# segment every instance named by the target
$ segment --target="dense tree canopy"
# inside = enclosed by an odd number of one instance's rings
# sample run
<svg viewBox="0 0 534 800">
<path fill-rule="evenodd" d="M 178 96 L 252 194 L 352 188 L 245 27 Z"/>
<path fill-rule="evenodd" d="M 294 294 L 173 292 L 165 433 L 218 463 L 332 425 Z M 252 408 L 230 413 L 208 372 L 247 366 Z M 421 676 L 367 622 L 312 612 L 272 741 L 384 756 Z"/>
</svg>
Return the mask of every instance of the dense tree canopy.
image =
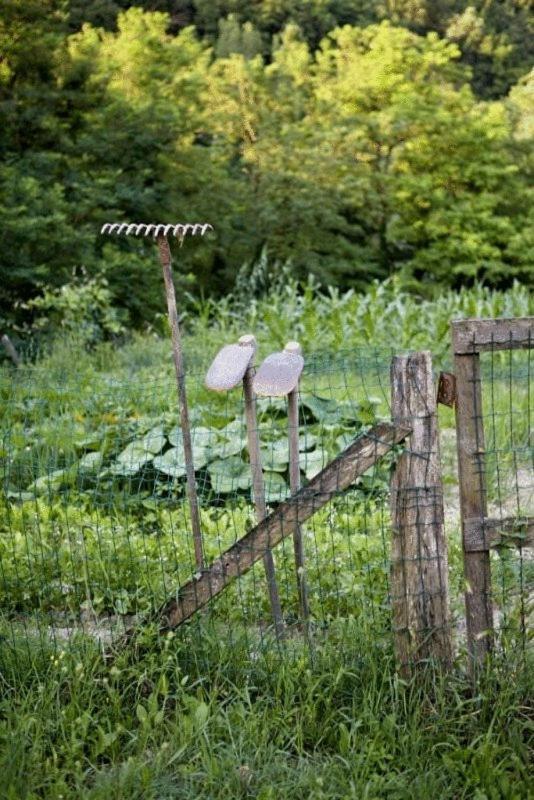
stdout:
<svg viewBox="0 0 534 800">
<path fill-rule="evenodd" d="M 496 285 L 532 280 L 534 256 L 532 186 L 533 91 L 531 19 L 526 2 L 399 1 L 362 3 L 345 0 L 209 0 L 147 0 L 136 9 L 121 0 L 0 0 L 0 190 L 1 262 L 0 315 L 12 322 L 28 318 L 27 302 L 45 287 L 62 286 L 78 274 L 105 278 L 114 302 L 128 311 L 132 324 L 152 319 L 160 307 L 160 288 L 151 248 L 138 242 L 103 240 L 97 233 L 102 221 L 204 219 L 215 224 L 215 235 L 180 252 L 180 280 L 193 291 L 218 292 L 231 288 L 242 263 L 252 263 L 265 248 L 273 261 L 290 261 L 296 275 L 315 274 L 321 281 L 361 287 L 370 279 L 399 272 L 419 287 L 483 280 Z"/>
</svg>

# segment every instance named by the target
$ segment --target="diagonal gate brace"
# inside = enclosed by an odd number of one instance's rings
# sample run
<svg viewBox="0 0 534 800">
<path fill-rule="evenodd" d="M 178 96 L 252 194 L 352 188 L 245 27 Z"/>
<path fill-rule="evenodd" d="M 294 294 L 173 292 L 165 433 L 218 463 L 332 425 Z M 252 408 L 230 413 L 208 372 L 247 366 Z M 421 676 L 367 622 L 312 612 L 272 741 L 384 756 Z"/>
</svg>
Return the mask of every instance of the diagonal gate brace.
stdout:
<svg viewBox="0 0 534 800">
<path fill-rule="evenodd" d="M 285 538 L 292 535 L 295 524 L 305 521 L 331 500 L 333 496 L 345 490 L 384 455 L 411 433 L 411 429 L 382 422 L 360 436 L 304 487 L 286 501 L 280 504 L 277 509 L 254 527 L 211 564 L 178 590 L 175 596 L 168 600 L 156 614 L 164 630 L 178 627 L 219 594 L 237 578 L 244 574 L 272 548 Z"/>
</svg>

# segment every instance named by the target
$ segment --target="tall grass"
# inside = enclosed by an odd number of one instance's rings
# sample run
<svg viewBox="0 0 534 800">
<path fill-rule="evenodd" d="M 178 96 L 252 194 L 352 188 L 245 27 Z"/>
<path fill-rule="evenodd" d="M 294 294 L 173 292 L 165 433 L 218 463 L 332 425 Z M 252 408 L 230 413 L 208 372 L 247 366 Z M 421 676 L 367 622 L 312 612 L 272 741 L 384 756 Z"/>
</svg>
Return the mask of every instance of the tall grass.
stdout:
<svg viewBox="0 0 534 800">
<path fill-rule="evenodd" d="M 142 800 L 238 798 L 315 798 L 409 798 L 415 800 L 473 798 L 527 798 L 532 787 L 529 774 L 530 700 L 533 692 L 532 672 L 515 672 L 510 663 L 482 676 L 477 694 L 460 674 L 445 677 L 431 671 L 409 684 L 394 675 L 389 654 L 362 637 L 356 624 L 350 629 L 351 653 L 346 662 L 340 663 L 335 637 L 325 645 L 313 664 L 306 657 L 251 663 L 239 646 L 214 652 L 211 671 L 197 669 L 192 652 L 183 652 L 170 639 L 163 650 L 150 650 L 133 661 L 124 657 L 109 668 L 94 654 L 56 654 L 36 667 L 24 686 L 16 691 L 9 684 L 9 666 L 4 672 L 0 705 L 0 767 L 2 771 L 2 796 L 10 800 L 32 798 L 103 800 Z"/>
<path fill-rule="evenodd" d="M 342 626 L 336 616 L 311 656 L 303 646 L 251 658 L 250 643 L 234 638 L 225 642 L 206 630 L 198 652 L 187 638 L 154 642 L 149 633 L 136 650 L 121 653 L 113 664 L 104 661 L 95 646 L 69 650 L 39 648 L 30 653 L 24 644 L 0 638 L 0 796 L 11 800 L 45 798 L 56 800 L 149 800 L 239 798 L 314 800 L 376 798 L 514 800 L 532 796 L 531 760 L 534 671 L 524 662 L 495 660 L 475 689 L 461 671 L 444 677 L 430 668 L 414 682 L 403 682 L 395 674 L 389 637 L 374 637 L 365 613 L 347 609 Z M 250 330 L 258 336 L 262 355 L 296 337 L 307 352 L 338 352 L 362 345 L 391 350 L 431 348 L 438 364 L 448 360 L 450 319 L 471 316 L 519 316 L 533 314 L 534 300 L 519 284 L 504 293 L 480 287 L 458 293 L 444 292 L 431 301 L 409 295 L 394 281 L 372 285 L 367 294 L 321 291 L 312 282 L 300 287 L 285 277 L 276 279 L 265 296 L 250 297 L 241 283 L 235 295 L 220 301 L 196 302 L 184 318 L 185 347 L 192 370 L 200 373 L 220 345 Z M 148 332 L 133 334 L 129 341 L 101 344 L 89 350 L 82 342 L 58 340 L 36 363 L 23 366 L 13 383 L 13 369 L 5 365 L 0 375 L 6 447 L 17 436 L 42 436 L 46 446 L 62 450 L 63 458 L 85 425 L 108 426 L 137 424 L 137 417 L 176 413 L 168 339 Z M 203 403 L 204 391 L 199 380 L 192 388 L 191 401 Z M 88 522 L 91 514 L 80 505 L 76 511 Z M 59 556 L 56 540 L 50 546 L 50 559 Z M 517 423 L 521 435 L 527 433 L 523 420 Z M 330 517 L 320 525 L 329 532 Z"/>
</svg>

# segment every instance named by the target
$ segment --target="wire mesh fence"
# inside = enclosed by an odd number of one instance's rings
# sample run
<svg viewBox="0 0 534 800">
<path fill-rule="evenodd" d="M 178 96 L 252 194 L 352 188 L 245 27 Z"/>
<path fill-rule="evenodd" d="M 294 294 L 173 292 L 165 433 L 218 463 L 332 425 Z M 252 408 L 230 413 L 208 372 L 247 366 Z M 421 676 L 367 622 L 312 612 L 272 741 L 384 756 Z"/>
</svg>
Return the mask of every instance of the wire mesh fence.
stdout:
<svg viewBox="0 0 534 800">
<path fill-rule="evenodd" d="M 425 504 L 433 513 L 413 516 L 414 551 L 395 549 L 395 523 L 391 515 L 391 473 L 402 455 L 410 457 L 410 445 L 372 438 L 377 423 L 391 420 L 391 349 L 363 348 L 334 354 L 320 353 L 307 357 L 299 388 L 298 444 L 300 480 L 304 486 L 297 509 L 302 532 L 310 620 L 302 619 L 291 522 L 283 516 L 276 529 L 280 534 L 272 550 L 283 621 L 282 636 L 274 623 L 265 572 L 256 538 L 247 552 L 240 542 L 258 530 L 242 390 L 210 393 L 203 382 L 208 363 L 188 363 L 187 380 L 193 451 L 206 570 L 198 570 L 186 493 L 186 468 L 174 378 L 170 366 L 138 365 L 134 375 L 118 378 L 104 369 L 78 372 L 68 361 L 52 372 L 30 366 L 2 375 L 0 550 L 0 639 L 4 654 L 22 646 L 35 653 L 66 646 L 118 647 L 132 630 L 174 637 L 188 656 L 209 665 L 224 652 L 242 652 L 248 660 L 279 652 L 314 653 L 326 636 L 354 655 L 354 641 L 392 650 L 395 632 L 427 639 L 437 625 L 431 612 L 434 589 L 427 572 L 443 555 L 427 542 L 443 522 L 442 490 L 410 470 L 410 496 L 420 510 Z M 483 355 L 483 415 L 486 428 L 486 466 L 489 508 L 495 515 L 532 513 L 531 351 Z M 493 594 L 499 631 L 511 633 L 506 641 L 524 648 L 528 638 L 532 572 L 526 549 L 495 551 Z M 291 495 L 287 398 L 257 398 L 257 419 L 267 510 L 275 515 Z M 162 609 L 177 601 L 177 589 L 189 585 L 196 600 L 211 565 L 219 563 L 242 548 L 231 568 L 236 576 L 218 594 L 216 572 L 209 573 L 209 600 L 181 626 L 161 626 Z M 463 589 L 459 505 L 449 494 L 446 504 L 446 534 L 449 541 L 452 620 L 457 648 L 464 647 L 462 612 Z M 355 462 L 334 462 L 333 484 L 313 483 L 351 443 L 364 441 L 370 436 L 370 465 L 350 481 Z M 394 614 L 397 603 L 411 600 L 425 626 Z M 457 483 L 456 466 L 444 458 L 446 488 Z M 441 436 L 450 442 L 453 423 L 445 410 Z M 440 453 L 431 442 L 414 460 Z M 418 586 L 404 580 L 415 564 Z M 394 577 L 399 562 L 404 578 Z"/>
<path fill-rule="evenodd" d="M 479 484 L 489 534 L 495 536 L 490 553 L 491 587 L 488 591 L 495 633 L 501 647 L 506 651 L 518 644 L 525 646 L 531 645 L 534 616 L 534 565 L 531 539 L 529 544 L 528 537 L 534 518 L 534 449 L 533 445 L 534 369 L 534 327 L 523 349 L 502 349 L 490 340 L 487 347 L 480 355 L 480 387 L 481 403 L 476 412 L 482 436 L 480 444 L 484 456 L 480 464 L 482 474 Z"/>
<path fill-rule="evenodd" d="M 71 371 L 63 383 L 35 369 L 17 373 L 3 383 L 2 472 L 2 527 L 0 567 L 2 625 L 5 636 L 22 636 L 42 645 L 70 640 L 84 633 L 107 644 L 120 636 L 125 626 L 155 610 L 196 571 L 184 485 L 185 463 L 172 374 L 155 379 L 120 382 L 104 374 L 80 385 Z M 388 463 L 380 464 L 306 524 L 304 534 L 312 617 L 318 625 L 335 616 L 367 613 L 383 621 L 388 591 L 388 514 L 387 509 Z M 242 393 L 212 394 L 203 387 L 203 370 L 193 364 L 188 377 L 194 458 L 207 563 L 218 557 L 254 524 Z M 300 389 L 299 428 L 300 467 L 303 482 L 309 481 L 356 436 L 379 418 L 389 418 L 389 352 L 382 349 L 308 358 Z M 234 627 L 241 637 L 273 638 L 264 573 L 257 565 L 201 617 L 201 625 L 223 625 L 228 637 Z M 267 504 L 272 509 L 289 495 L 287 413 L 285 399 L 258 399 L 258 420 Z M 298 621 L 295 574 L 290 541 L 284 539 L 275 553 L 277 576 L 286 626 Z"/>
</svg>

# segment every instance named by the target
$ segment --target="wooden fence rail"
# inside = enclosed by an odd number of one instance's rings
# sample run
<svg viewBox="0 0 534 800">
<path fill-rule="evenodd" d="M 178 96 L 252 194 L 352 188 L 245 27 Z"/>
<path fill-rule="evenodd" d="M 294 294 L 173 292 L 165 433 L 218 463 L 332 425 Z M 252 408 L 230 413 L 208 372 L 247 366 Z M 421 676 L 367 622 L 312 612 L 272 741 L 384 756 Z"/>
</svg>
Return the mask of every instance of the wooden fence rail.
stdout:
<svg viewBox="0 0 534 800">
<path fill-rule="evenodd" d="M 292 536 L 295 524 L 303 522 L 314 514 L 337 494 L 345 490 L 393 447 L 404 440 L 410 433 L 409 427 L 380 423 L 359 437 L 304 487 L 286 501 L 280 504 L 278 508 L 236 542 L 208 567 L 199 572 L 162 606 L 157 615 L 163 629 L 173 629 L 179 626 L 217 596 L 236 579 L 243 575 L 271 549 L 288 536 Z"/>
</svg>

